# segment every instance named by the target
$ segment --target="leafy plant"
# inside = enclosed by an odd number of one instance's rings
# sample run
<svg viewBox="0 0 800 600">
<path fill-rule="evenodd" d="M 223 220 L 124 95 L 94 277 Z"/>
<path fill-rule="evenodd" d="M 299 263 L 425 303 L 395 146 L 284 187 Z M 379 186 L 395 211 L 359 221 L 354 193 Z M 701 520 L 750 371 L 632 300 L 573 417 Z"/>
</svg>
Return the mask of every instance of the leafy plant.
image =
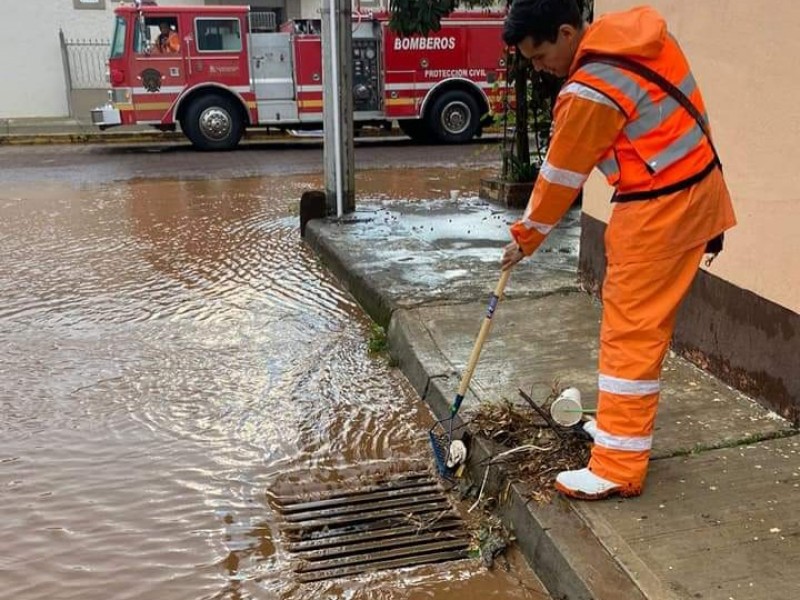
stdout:
<svg viewBox="0 0 800 600">
<path fill-rule="evenodd" d="M 503 115 L 495 115 L 496 120 L 503 123 L 504 138 L 501 146 L 502 166 L 501 178 L 517 181 L 533 181 L 538 173 L 538 168 L 549 139 L 551 109 L 561 82 L 553 78 L 535 73 L 529 62 L 507 50 L 506 62 L 509 66 L 506 81 L 502 82 L 506 87 Z M 469 7 L 497 8 L 496 0 L 389 0 L 389 27 L 402 36 L 426 35 L 441 28 L 441 20 L 459 7 Z M 593 14 L 593 0 L 578 0 L 587 21 L 591 21 Z M 533 122 L 535 154 L 532 162 L 529 138 L 529 126 L 530 116 Z M 513 123 L 513 145 L 506 134 Z M 525 98 L 525 102 L 515 102 L 511 105 L 511 98 Z M 513 0 L 506 0 L 506 9 L 511 6 Z M 512 94 L 510 89 L 512 83 L 514 90 Z"/>
<path fill-rule="evenodd" d="M 441 19 L 446 17 L 459 7 L 496 7 L 496 2 L 492 0 L 390 0 L 389 5 L 390 18 L 389 27 L 396 32 L 404 36 L 409 36 L 414 34 L 425 35 L 441 28 Z"/>
<path fill-rule="evenodd" d="M 557 92 L 556 82 L 552 78 L 546 79 L 534 71 L 527 62 L 517 62 L 512 77 L 521 78 L 521 84 L 517 81 L 515 98 L 525 98 L 524 106 L 511 106 L 509 101 L 504 103 L 504 134 L 501 146 L 502 167 L 501 179 L 518 183 L 535 181 L 548 146 L 551 126 L 551 110 L 553 98 Z M 509 134 L 509 130 L 514 132 L 513 138 Z M 531 137 L 534 144 L 531 148 Z"/>
<path fill-rule="evenodd" d="M 385 352 L 388 346 L 388 341 L 386 332 L 384 328 L 376 323 L 372 322 L 370 328 L 370 336 L 368 342 L 368 349 L 370 354 L 379 354 Z"/>
<path fill-rule="evenodd" d="M 535 162 L 525 162 L 510 152 L 506 158 L 507 163 L 507 174 L 502 178 L 513 183 L 527 183 L 535 181 L 539 171 L 539 164 Z"/>
</svg>

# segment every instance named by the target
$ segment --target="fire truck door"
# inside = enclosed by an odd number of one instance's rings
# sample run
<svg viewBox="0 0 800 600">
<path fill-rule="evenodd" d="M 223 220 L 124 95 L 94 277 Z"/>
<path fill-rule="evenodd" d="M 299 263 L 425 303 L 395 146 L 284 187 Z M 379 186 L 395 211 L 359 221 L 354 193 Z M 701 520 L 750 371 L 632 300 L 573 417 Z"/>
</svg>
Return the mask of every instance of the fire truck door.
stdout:
<svg viewBox="0 0 800 600">
<path fill-rule="evenodd" d="M 252 33 L 251 38 L 251 70 L 260 120 L 275 121 L 297 119 L 297 105 L 295 99 L 295 84 L 293 70 L 290 33 Z"/>
<path fill-rule="evenodd" d="M 179 38 L 183 35 L 177 15 L 161 14 L 157 15 L 141 15 L 136 21 L 134 30 L 131 69 L 136 79 L 133 89 L 133 101 L 138 121 L 143 122 L 162 122 L 171 118 L 169 112 L 186 83 L 186 71 Z M 170 42 L 175 38 L 175 46 Z"/>
</svg>

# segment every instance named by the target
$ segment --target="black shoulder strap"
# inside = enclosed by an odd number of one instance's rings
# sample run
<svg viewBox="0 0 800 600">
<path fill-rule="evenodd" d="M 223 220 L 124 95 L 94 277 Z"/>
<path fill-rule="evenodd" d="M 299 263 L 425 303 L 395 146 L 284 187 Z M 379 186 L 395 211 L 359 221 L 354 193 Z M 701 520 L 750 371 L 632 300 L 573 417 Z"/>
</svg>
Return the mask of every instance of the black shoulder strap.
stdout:
<svg viewBox="0 0 800 600">
<path fill-rule="evenodd" d="M 712 140 L 708 124 L 700 112 L 687 96 L 677 87 L 657 72 L 635 61 L 625 57 L 599 54 L 588 54 L 580 60 L 579 68 L 591 63 L 602 63 L 635 73 L 657 85 L 676 100 L 696 121 L 708 140 L 712 150 L 717 165 L 721 168 L 721 162 Z"/>
<path fill-rule="evenodd" d="M 623 57 L 598 54 L 590 54 L 582 58 L 579 65 L 581 67 L 590 63 L 602 63 L 633 72 L 657 85 L 676 100 L 696 121 L 708 140 L 714 155 L 714 161 L 709 167 L 713 168 L 714 163 L 722 170 L 722 165 L 710 134 L 708 124 L 691 100 L 678 88 L 665 78 L 653 70 L 633 60 Z M 706 266 L 710 266 L 711 262 L 723 250 L 724 233 L 721 233 L 707 243 L 705 251 L 714 255 L 706 261 Z M 699 178 L 703 177 L 708 173 L 703 171 Z"/>
</svg>

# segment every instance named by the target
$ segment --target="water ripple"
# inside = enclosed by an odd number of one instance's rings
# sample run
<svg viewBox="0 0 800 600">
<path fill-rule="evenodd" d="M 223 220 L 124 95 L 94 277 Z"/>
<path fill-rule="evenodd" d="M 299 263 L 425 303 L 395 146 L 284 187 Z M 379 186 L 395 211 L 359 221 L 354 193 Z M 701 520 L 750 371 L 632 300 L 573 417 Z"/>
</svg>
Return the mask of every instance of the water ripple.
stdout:
<svg viewBox="0 0 800 600">
<path fill-rule="evenodd" d="M 357 597 L 363 590 L 384 588 L 387 578 L 300 588 L 286 577 L 289 559 L 279 540 L 266 492 L 280 473 L 427 455 L 427 441 L 419 433 L 429 417 L 402 376 L 366 350 L 371 323 L 300 240 L 292 206 L 306 184 L 301 180 L 143 181 L 98 188 L 44 186 L 0 191 L 0 296 L 0 408 L 4 429 L 0 441 L 0 501 L 5 511 L 0 533 L 8 552 L 0 555 L 3 595 L 20 600 L 44 598 L 119 599 Z M 417 582 L 421 586 L 451 585 L 450 567 L 438 567 Z"/>
</svg>

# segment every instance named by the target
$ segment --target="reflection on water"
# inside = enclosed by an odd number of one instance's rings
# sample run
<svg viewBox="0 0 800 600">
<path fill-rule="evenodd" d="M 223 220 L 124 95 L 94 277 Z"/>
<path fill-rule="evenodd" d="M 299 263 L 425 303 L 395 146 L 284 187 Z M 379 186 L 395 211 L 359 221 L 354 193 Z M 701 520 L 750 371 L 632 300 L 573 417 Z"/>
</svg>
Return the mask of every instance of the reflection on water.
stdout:
<svg viewBox="0 0 800 600">
<path fill-rule="evenodd" d="M 319 182 L 307 177 L 224 181 L 137 181 L 99 188 L 79 188 L 49 185 L 4 188 L 0 193 L 0 295 L 0 403 L 3 427 L 0 442 L 0 500 L 5 510 L 0 531 L 4 543 L 0 558 L 1 596 L 17 600 L 45 598 L 410 598 L 463 596 L 468 588 L 484 597 L 535 598 L 522 566 L 509 573 L 486 573 L 476 565 L 442 565 L 299 589 L 291 583 L 265 493 L 276 476 L 289 469 L 358 464 L 363 461 L 425 455 L 427 411 L 402 377 L 383 360 L 367 356 L 368 320 L 299 239 L 294 211 L 301 191 Z M 480 173 L 430 171 L 413 179 L 379 171 L 360 176 L 360 190 L 377 197 L 444 195 L 451 189 L 474 189 Z"/>
</svg>

